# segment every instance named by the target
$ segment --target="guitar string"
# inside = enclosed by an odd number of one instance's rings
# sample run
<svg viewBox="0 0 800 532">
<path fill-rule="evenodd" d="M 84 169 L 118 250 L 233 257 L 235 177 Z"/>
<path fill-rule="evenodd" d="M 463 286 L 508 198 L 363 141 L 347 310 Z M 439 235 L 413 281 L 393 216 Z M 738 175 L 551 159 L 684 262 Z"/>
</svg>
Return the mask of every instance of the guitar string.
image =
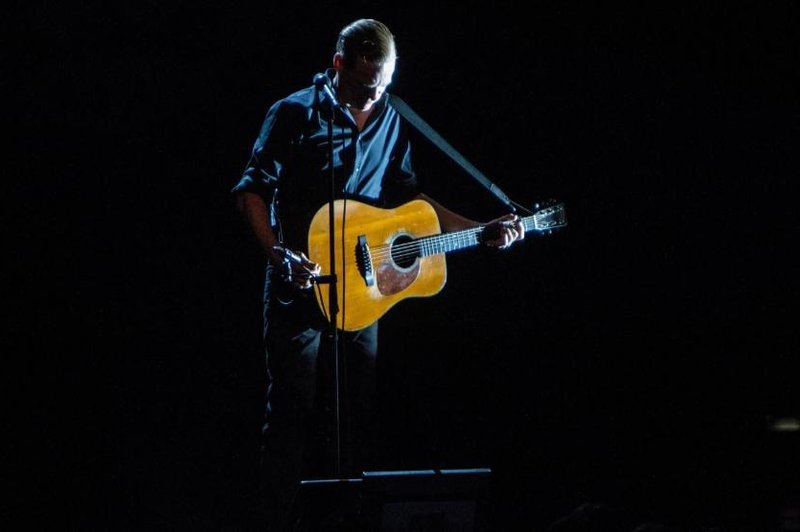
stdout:
<svg viewBox="0 0 800 532">
<path fill-rule="evenodd" d="M 411 256 L 419 255 L 421 251 L 446 251 L 446 245 L 472 244 L 477 242 L 473 237 L 483 230 L 484 226 L 468 229 L 464 233 L 435 235 L 428 237 L 424 237 L 413 241 L 395 245 L 385 244 L 373 248 L 372 257 L 376 259 L 383 259 L 390 255 L 397 260 Z M 521 219 L 527 230 L 533 229 L 528 227 L 531 217 Z"/>
<path fill-rule="evenodd" d="M 443 251 L 449 251 L 458 247 L 464 244 L 470 245 L 479 243 L 475 236 L 480 230 L 454 238 L 449 238 L 427 237 L 419 239 L 406 243 L 394 245 L 381 245 L 374 248 L 371 254 L 374 258 L 382 259 L 390 255 L 394 258 L 403 258 L 420 254 L 420 252 L 431 252 L 428 254 L 434 254 Z M 453 248 L 448 249 L 449 245 Z"/>
<path fill-rule="evenodd" d="M 434 235 L 395 245 L 385 244 L 373 248 L 371 255 L 373 259 L 381 260 L 390 256 L 394 259 L 402 259 L 414 256 L 424 256 L 441 252 L 450 251 L 463 244 L 476 244 L 475 236 L 483 230 L 485 226 L 480 226 L 457 233 Z M 541 213 L 519 219 L 528 231 L 538 228 L 540 218 L 547 217 L 550 213 Z M 456 246 L 449 250 L 447 246 Z"/>
<path fill-rule="evenodd" d="M 478 243 L 473 237 L 481 230 L 477 228 L 473 231 L 468 231 L 468 235 L 459 235 L 458 237 L 446 236 L 437 236 L 427 237 L 409 242 L 395 245 L 385 244 L 376 247 L 371 254 L 374 258 L 382 259 L 389 255 L 395 258 L 402 258 L 415 255 L 420 251 L 434 251 L 438 249 L 445 249 L 448 244 L 454 245 Z"/>
</svg>

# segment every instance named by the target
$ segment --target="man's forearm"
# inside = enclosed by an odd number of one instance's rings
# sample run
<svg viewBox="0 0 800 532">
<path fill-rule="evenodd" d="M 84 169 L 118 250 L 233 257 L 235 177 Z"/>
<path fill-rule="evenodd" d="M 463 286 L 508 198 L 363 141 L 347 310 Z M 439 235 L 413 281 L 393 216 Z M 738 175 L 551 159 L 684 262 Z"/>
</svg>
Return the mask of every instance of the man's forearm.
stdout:
<svg viewBox="0 0 800 532">
<path fill-rule="evenodd" d="M 272 263 L 277 264 L 281 262 L 281 257 L 272 249 L 279 244 L 278 240 L 269 222 L 269 214 L 268 209 L 262 198 L 257 194 L 250 192 L 243 192 L 238 195 L 236 201 L 237 207 L 242 214 L 247 224 L 251 230 L 259 246 L 267 255 Z"/>
</svg>

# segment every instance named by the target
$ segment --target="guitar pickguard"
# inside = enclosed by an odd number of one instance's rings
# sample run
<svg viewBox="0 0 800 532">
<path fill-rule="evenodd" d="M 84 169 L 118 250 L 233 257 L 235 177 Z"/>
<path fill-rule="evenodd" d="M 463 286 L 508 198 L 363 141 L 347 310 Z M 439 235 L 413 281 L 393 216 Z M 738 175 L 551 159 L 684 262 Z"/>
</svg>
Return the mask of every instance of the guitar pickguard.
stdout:
<svg viewBox="0 0 800 532">
<path fill-rule="evenodd" d="M 390 251 L 378 265 L 377 272 L 378 289 L 382 295 L 386 296 L 396 294 L 412 285 L 419 275 L 420 271 L 420 261 L 416 254 L 402 253 L 397 253 L 396 245 L 407 246 L 413 239 L 410 235 L 402 234 L 395 237 L 390 246 Z"/>
</svg>

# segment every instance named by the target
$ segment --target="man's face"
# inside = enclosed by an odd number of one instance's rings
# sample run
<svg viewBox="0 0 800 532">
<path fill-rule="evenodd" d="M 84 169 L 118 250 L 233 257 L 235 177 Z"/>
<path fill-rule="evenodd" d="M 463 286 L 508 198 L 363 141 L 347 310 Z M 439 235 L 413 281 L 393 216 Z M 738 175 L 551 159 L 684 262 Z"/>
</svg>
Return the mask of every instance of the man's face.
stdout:
<svg viewBox="0 0 800 532">
<path fill-rule="evenodd" d="M 353 109 L 361 111 L 367 111 L 379 100 L 391 82 L 395 67 L 395 58 L 383 63 L 375 63 L 360 59 L 356 60 L 352 66 L 345 66 L 343 61 L 338 65 L 339 79 L 338 89 L 340 100 Z"/>
</svg>

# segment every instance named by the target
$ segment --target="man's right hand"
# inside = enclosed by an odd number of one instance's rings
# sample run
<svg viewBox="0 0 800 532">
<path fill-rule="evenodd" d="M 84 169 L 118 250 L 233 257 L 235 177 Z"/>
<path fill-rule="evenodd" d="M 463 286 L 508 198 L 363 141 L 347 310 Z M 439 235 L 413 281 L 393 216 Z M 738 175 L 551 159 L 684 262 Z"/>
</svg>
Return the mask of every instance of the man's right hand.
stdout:
<svg viewBox="0 0 800 532">
<path fill-rule="evenodd" d="M 312 287 L 312 279 L 321 273 L 321 266 L 309 260 L 303 252 L 298 253 L 288 249 L 278 246 L 274 246 L 273 249 L 282 259 L 283 265 L 287 267 L 284 270 L 284 280 L 291 283 L 294 287 L 301 289 L 307 289 Z"/>
</svg>

